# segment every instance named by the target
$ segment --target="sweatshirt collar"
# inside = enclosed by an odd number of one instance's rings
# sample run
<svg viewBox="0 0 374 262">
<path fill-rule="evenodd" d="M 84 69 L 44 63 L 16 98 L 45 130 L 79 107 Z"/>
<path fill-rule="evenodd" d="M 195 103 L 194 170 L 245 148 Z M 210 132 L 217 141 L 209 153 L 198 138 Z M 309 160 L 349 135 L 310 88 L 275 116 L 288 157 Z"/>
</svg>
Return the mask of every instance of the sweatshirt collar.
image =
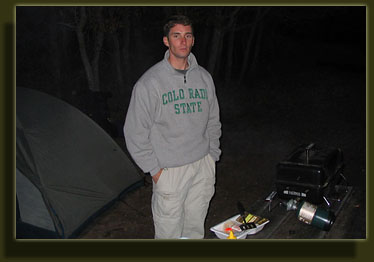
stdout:
<svg viewBox="0 0 374 262">
<path fill-rule="evenodd" d="M 188 61 L 189 67 L 185 70 L 189 71 L 198 65 L 197 62 L 196 58 L 193 54 L 192 52 L 191 52 L 188 57 Z M 175 72 L 175 68 L 173 67 L 172 66 L 168 60 L 169 56 L 169 50 L 166 50 L 164 57 L 164 61 L 167 65 L 168 68 Z"/>
</svg>

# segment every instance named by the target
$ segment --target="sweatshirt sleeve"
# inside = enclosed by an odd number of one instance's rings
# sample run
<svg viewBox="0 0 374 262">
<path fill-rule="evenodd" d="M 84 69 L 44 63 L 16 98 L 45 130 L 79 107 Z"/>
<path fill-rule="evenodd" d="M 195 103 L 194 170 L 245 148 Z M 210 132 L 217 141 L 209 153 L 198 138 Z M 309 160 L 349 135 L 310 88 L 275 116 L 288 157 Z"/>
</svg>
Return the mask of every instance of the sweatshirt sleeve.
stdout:
<svg viewBox="0 0 374 262">
<path fill-rule="evenodd" d="M 154 152 L 150 139 L 150 133 L 154 122 L 157 106 L 157 97 L 156 93 L 152 93 L 150 88 L 144 85 L 144 83 L 139 82 L 134 86 L 123 130 L 127 148 L 132 157 L 137 164 L 145 173 L 150 172 L 151 175 L 155 175 L 160 169 L 157 158 Z"/>
<path fill-rule="evenodd" d="M 221 136 L 221 124 L 219 114 L 219 106 L 218 101 L 216 95 L 214 83 L 212 78 L 210 76 L 212 91 L 213 95 L 212 100 L 210 103 L 209 116 L 207 127 L 210 143 L 210 150 L 209 152 L 212 157 L 215 161 L 218 161 L 221 153 L 220 147 L 220 143 L 219 139 Z"/>
</svg>

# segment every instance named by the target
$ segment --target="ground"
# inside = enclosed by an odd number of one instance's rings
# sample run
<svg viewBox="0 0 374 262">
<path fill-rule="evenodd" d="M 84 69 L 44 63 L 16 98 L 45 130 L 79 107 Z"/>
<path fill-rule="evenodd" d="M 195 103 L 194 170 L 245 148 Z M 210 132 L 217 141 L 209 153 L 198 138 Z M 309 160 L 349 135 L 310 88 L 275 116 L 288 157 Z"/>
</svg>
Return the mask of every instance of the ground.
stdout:
<svg viewBox="0 0 374 262">
<path fill-rule="evenodd" d="M 344 64 L 334 61 L 320 63 L 282 66 L 282 61 L 276 66 L 278 70 L 273 70 L 270 77 L 258 78 L 247 85 L 241 85 L 229 90 L 222 88 L 216 81 L 218 98 L 220 102 L 222 126 L 223 131 L 221 140 L 222 156 L 217 164 L 216 185 L 216 192 L 211 202 L 205 225 L 207 238 L 216 238 L 209 228 L 238 213 L 235 204 L 240 200 L 247 209 L 259 199 L 263 199 L 273 190 L 276 172 L 276 164 L 281 161 L 295 148 L 300 144 L 313 142 L 323 146 L 339 147 L 343 150 L 345 166 L 344 174 L 349 182 L 363 197 L 347 203 L 342 209 L 358 211 L 361 216 L 354 224 L 355 238 L 366 238 L 366 226 L 366 105 L 365 72 L 355 64 Z M 145 176 L 144 185 L 125 196 L 112 207 L 93 221 L 78 238 L 87 239 L 153 239 L 154 233 L 151 206 L 152 185 L 150 176 Z M 118 138 L 117 142 L 124 148 L 124 139 Z M 344 238 L 344 233 L 335 235 L 337 238 Z M 345 224 L 353 223 L 345 220 Z"/>
</svg>

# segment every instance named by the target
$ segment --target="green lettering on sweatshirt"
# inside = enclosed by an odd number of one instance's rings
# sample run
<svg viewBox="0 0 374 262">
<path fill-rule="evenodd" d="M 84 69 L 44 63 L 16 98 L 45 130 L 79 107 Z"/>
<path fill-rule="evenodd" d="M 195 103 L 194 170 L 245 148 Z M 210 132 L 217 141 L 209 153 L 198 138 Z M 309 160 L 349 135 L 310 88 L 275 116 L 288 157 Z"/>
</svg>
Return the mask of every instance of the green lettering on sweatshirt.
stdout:
<svg viewBox="0 0 374 262">
<path fill-rule="evenodd" d="M 175 90 L 167 92 L 167 93 L 162 94 L 162 101 L 163 105 L 165 105 L 169 103 L 175 102 L 176 101 L 185 99 L 184 91 L 183 89 L 179 89 L 178 91 Z"/>
<path fill-rule="evenodd" d="M 189 103 L 186 103 L 187 113 L 192 113 L 191 107 Z"/>
<path fill-rule="evenodd" d="M 189 97 L 190 99 L 194 99 L 195 98 L 194 95 L 193 89 L 190 88 L 188 89 L 189 93 Z"/>
<path fill-rule="evenodd" d="M 190 105 L 192 109 L 192 112 L 195 113 L 195 110 L 196 102 L 191 102 Z"/>
<path fill-rule="evenodd" d="M 197 102 L 198 108 L 198 112 L 202 112 L 201 103 L 201 101 L 199 101 Z"/>
<path fill-rule="evenodd" d="M 175 114 L 180 114 L 180 111 L 179 104 L 174 104 L 175 112 Z"/>
<path fill-rule="evenodd" d="M 207 90 L 205 89 L 194 89 L 190 88 L 188 89 L 189 93 L 189 98 L 192 99 L 202 99 L 206 100 L 208 99 Z"/>
<path fill-rule="evenodd" d="M 179 114 L 183 113 L 184 114 L 189 114 L 197 112 L 202 112 L 201 103 L 201 101 L 196 102 L 198 103 L 194 102 L 187 103 L 183 103 L 177 104 L 179 103 L 174 104 L 175 114 L 179 115 Z M 197 107 L 197 111 L 196 109 Z"/>
<path fill-rule="evenodd" d="M 181 108 L 182 106 L 183 114 L 187 113 L 186 112 L 185 108 L 186 106 L 186 104 L 184 103 L 180 103 Z"/>
<path fill-rule="evenodd" d="M 166 105 L 170 103 L 174 103 L 174 113 L 178 115 L 181 114 L 187 114 L 198 113 L 203 111 L 202 106 L 202 100 L 208 100 L 207 89 L 198 89 L 188 88 L 188 97 L 186 97 L 183 89 L 173 90 L 162 94 L 162 105 Z M 186 99 L 197 100 L 192 102 L 186 101 Z"/>
<path fill-rule="evenodd" d="M 207 100 L 208 99 L 207 90 L 205 89 L 199 89 L 201 93 L 201 98 Z"/>
<path fill-rule="evenodd" d="M 167 95 L 165 92 L 162 96 L 163 105 L 166 105 L 167 103 Z"/>
<path fill-rule="evenodd" d="M 195 98 L 200 98 L 198 99 L 202 98 L 200 96 L 199 90 L 197 89 L 195 89 Z"/>
</svg>

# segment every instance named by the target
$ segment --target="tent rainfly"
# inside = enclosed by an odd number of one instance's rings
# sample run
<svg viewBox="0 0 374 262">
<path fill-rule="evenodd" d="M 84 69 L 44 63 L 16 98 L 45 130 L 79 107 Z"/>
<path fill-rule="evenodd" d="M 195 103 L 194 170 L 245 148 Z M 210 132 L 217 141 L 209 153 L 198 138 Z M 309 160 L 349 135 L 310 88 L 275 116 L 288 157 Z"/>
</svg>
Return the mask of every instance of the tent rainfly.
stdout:
<svg viewBox="0 0 374 262">
<path fill-rule="evenodd" d="M 113 203 L 125 193 L 143 184 L 143 177 L 128 157 L 110 136 L 87 116 L 72 106 L 58 99 L 44 93 L 26 88 L 16 87 L 16 199 L 17 209 L 16 238 L 75 238 L 90 221 Z"/>
</svg>

